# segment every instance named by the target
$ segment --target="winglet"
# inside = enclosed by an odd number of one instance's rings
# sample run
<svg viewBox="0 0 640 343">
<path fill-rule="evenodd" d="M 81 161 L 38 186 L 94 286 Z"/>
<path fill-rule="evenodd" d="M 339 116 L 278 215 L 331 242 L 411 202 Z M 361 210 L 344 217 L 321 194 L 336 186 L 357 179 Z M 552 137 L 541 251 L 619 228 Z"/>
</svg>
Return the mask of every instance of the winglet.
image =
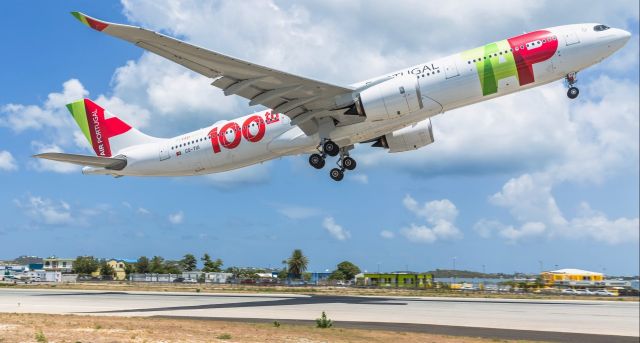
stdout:
<svg viewBox="0 0 640 343">
<path fill-rule="evenodd" d="M 105 22 L 96 19 L 88 16 L 80 12 L 75 11 L 70 13 L 78 20 L 85 25 L 90 27 L 98 31 L 102 31 L 109 26 L 109 24 Z"/>
</svg>

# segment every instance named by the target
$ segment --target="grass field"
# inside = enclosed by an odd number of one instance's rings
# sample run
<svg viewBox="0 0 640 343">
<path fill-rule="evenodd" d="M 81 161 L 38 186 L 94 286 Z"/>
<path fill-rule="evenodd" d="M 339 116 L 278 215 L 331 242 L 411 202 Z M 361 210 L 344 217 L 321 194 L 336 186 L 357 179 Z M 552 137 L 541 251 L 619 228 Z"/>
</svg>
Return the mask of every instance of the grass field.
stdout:
<svg viewBox="0 0 640 343">
<path fill-rule="evenodd" d="M 268 286 L 221 284 L 204 284 L 160 283 L 134 283 L 113 281 L 115 282 L 75 283 L 60 283 L 56 284 L 40 283 L 24 284 L 0 283 L 0 287 L 34 289 L 67 289 L 90 290 L 126 291 L 192 292 L 213 293 L 271 293 L 321 295 L 331 295 L 356 296 L 360 295 L 377 296 L 417 296 L 432 297 L 436 296 L 457 297 L 482 298 L 525 299 L 570 299 L 593 300 L 628 301 L 638 301 L 639 297 L 608 297 L 521 293 L 489 293 L 465 291 L 426 289 L 370 288 L 361 288 L 326 286 L 318 287 L 310 286 L 300 287 L 282 286 L 278 285 Z"/>
<path fill-rule="evenodd" d="M 142 317 L 107 317 L 64 315 L 30 314 L 0 314 L 0 343 L 17 342 L 150 342 L 301 342 L 305 343 L 320 342 L 441 342 L 445 343 L 456 342 L 512 342 L 502 340 L 438 335 L 418 333 L 333 328 L 322 329 L 309 325 L 301 325 L 281 324 L 278 328 L 273 324 L 247 323 L 184 319 L 173 319 Z"/>
</svg>

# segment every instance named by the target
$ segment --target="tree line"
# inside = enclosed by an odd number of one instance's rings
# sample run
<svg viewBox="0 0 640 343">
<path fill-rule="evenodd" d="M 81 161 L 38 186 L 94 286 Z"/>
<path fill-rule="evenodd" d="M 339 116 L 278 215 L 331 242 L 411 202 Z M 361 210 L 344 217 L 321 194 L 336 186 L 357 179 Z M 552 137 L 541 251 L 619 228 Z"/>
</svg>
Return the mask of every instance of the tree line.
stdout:
<svg viewBox="0 0 640 343">
<path fill-rule="evenodd" d="M 198 260 L 194 254 L 185 254 L 181 260 L 167 260 L 160 256 L 154 256 L 150 259 L 146 256 L 141 256 L 133 263 L 124 262 L 124 270 L 127 275 L 134 273 L 180 274 L 183 272 L 196 271 L 198 266 Z M 283 260 L 283 267 L 278 274 L 278 278 L 285 279 L 289 278 L 298 279 L 310 279 L 310 274 L 306 273 L 310 259 L 299 249 L 295 249 L 289 258 Z M 235 278 L 257 278 L 257 274 L 268 270 L 248 268 L 230 267 L 223 269 L 224 262 L 219 258 L 213 260 L 209 254 L 205 253 L 200 259 L 203 267 L 199 270 L 204 273 L 217 272 L 231 272 Z M 99 259 L 92 256 L 78 256 L 73 265 L 74 273 L 87 275 L 97 272 L 103 276 L 114 276 L 115 271 L 106 259 Z M 352 280 L 360 271 L 359 267 L 348 261 L 343 261 L 337 265 L 335 270 L 329 276 L 329 280 Z"/>
</svg>

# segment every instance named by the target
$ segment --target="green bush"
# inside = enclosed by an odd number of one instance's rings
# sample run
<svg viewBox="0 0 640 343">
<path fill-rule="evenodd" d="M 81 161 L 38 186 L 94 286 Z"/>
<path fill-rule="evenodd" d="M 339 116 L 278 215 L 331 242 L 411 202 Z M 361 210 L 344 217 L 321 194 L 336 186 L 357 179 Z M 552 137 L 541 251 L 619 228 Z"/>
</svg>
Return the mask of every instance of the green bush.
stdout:
<svg viewBox="0 0 640 343">
<path fill-rule="evenodd" d="M 333 323 L 330 319 L 328 319 L 325 312 L 323 310 L 321 317 L 316 319 L 316 326 L 319 328 L 328 328 L 332 327 Z"/>
<path fill-rule="evenodd" d="M 273 323 L 274 327 L 280 327 L 281 325 L 282 324 L 278 321 L 274 321 Z"/>
<path fill-rule="evenodd" d="M 223 334 L 222 334 L 216 337 L 217 339 L 228 340 L 226 339 L 230 339 L 233 337 L 229 334 L 225 334 L 227 333 Z"/>
<path fill-rule="evenodd" d="M 35 340 L 40 343 L 47 343 L 48 341 L 46 337 L 42 331 L 43 330 L 38 330 L 35 335 Z"/>
</svg>

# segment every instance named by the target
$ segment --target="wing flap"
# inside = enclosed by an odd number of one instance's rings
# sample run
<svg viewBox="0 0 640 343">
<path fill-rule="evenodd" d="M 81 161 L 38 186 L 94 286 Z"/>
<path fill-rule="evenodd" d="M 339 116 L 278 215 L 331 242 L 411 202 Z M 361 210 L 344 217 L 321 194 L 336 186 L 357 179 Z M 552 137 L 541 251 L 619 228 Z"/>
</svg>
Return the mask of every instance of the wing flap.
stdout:
<svg viewBox="0 0 640 343">
<path fill-rule="evenodd" d="M 83 166 L 101 167 L 106 169 L 115 170 L 121 170 L 125 168 L 127 164 L 127 160 L 123 158 L 113 157 L 107 157 L 93 156 L 53 152 L 51 153 L 43 153 L 35 155 L 33 157 L 56 161 L 70 163 Z"/>
</svg>

